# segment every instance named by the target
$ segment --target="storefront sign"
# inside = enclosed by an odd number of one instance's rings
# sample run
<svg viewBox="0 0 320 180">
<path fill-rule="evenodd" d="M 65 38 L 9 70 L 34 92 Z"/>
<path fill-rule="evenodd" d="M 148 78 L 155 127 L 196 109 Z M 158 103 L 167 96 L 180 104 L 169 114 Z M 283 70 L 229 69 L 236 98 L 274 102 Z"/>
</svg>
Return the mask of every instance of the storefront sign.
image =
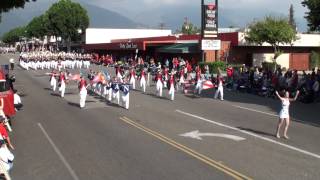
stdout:
<svg viewBox="0 0 320 180">
<path fill-rule="evenodd" d="M 216 38 L 218 34 L 218 5 L 217 0 L 203 0 L 202 3 L 202 30 L 203 38 Z"/>
<path fill-rule="evenodd" d="M 134 43 L 120 43 L 119 47 L 121 48 L 119 49 L 138 49 L 138 45 Z"/>
<path fill-rule="evenodd" d="M 221 41 L 219 40 L 202 40 L 202 50 L 220 50 L 221 48 Z"/>
</svg>

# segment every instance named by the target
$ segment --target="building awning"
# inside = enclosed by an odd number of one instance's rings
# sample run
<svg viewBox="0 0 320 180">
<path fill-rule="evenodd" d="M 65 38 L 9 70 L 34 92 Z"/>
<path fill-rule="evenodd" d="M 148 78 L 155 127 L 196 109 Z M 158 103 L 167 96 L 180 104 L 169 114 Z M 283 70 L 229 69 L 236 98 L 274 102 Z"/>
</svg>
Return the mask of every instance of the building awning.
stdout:
<svg viewBox="0 0 320 180">
<path fill-rule="evenodd" d="M 157 52 L 164 53 L 175 53 L 179 54 L 192 53 L 199 53 L 200 51 L 199 44 L 197 43 L 185 43 L 181 44 L 176 44 L 162 47 L 158 49 L 157 48 Z"/>
</svg>

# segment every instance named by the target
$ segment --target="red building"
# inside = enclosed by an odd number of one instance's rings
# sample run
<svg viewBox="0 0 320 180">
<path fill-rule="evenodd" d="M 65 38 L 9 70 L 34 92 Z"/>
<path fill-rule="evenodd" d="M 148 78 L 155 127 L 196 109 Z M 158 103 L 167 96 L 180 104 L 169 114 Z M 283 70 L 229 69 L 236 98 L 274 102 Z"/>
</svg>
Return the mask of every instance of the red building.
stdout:
<svg viewBox="0 0 320 180">
<path fill-rule="evenodd" d="M 137 51 L 138 49 L 138 56 L 141 56 L 145 58 L 152 57 L 157 61 L 161 61 L 173 57 L 181 57 L 188 60 L 193 60 L 197 62 L 202 61 L 202 56 L 208 62 L 217 61 L 215 60 L 227 61 L 228 63 L 245 64 L 249 66 L 259 66 L 262 62 L 271 60 L 273 49 L 270 45 L 265 44 L 262 46 L 258 46 L 246 44 L 244 37 L 244 33 L 238 32 L 233 32 L 229 33 L 219 33 L 218 38 L 221 42 L 221 47 L 219 51 L 205 51 L 203 56 L 201 49 L 201 39 L 200 35 L 180 35 L 175 36 L 171 35 L 167 36 L 124 39 L 119 39 L 113 40 L 109 43 L 89 44 L 84 45 L 85 52 L 93 52 L 101 54 L 111 54 L 116 57 L 128 56 L 135 57 Z M 277 59 L 277 62 L 284 67 L 292 69 L 305 70 L 309 68 L 309 56 L 312 50 L 320 52 L 320 35 L 299 35 L 300 39 L 292 45 L 285 45 L 281 46 L 281 50 L 285 53 Z M 319 42 L 313 42 L 319 40 Z"/>
</svg>

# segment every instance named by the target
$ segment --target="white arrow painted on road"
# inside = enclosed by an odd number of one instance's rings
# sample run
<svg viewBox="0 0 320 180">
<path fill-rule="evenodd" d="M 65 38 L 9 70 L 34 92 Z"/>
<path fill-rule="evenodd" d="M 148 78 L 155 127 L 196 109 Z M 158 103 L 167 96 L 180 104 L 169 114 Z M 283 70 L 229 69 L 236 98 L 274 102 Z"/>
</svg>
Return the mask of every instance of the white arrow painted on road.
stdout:
<svg viewBox="0 0 320 180">
<path fill-rule="evenodd" d="M 245 140 L 245 138 L 238 136 L 228 134 L 214 133 L 200 133 L 199 130 L 195 130 L 197 131 L 192 131 L 187 133 L 181 134 L 180 135 L 180 136 L 187 137 L 195 139 L 202 140 L 202 137 L 206 137 L 204 136 L 211 137 L 220 137 L 233 140 L 236 141 L 241 141 Z"/>
</svg>

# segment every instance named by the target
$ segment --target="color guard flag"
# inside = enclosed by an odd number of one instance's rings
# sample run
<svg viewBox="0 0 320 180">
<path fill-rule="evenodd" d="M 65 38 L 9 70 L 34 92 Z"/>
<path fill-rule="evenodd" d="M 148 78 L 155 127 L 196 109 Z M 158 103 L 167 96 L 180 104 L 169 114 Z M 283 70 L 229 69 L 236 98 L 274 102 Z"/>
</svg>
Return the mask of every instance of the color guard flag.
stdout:
<svg viewBox="0 0 320 180">
<path fill-rule="evenodd" d="M 79 80 L 80 82 L 80 74 L 74 74 L 76 75 L 72 75 L 70 78 L 70 80 L 73 80 L 78 81 Z"/>
<path fill-rule="evenodd" d="M 99 83 L 100 82 L 104 84 L 106 83 L 106 79 L 104 75 L 104 73 L 99 72 L 94 78 L 92 81 L 94 83 Z"/>
<path fill-rule="evenodd" d="M 91 81 L 95 83 L 101 82 L 102 78 L 101 80 L 101 73 L 99 73 L 94 77 L 95 78 Z"/>
<path fill-rule="evenodd" d="M 111 78 L 110 74 L 107 69 L 103 69 L 103 74 L 105 78 L 105 79 L 109 81 Z"/>
<path fill-rule="evenodd" d="M 210 89 L 215 87 L 213 83 L 211 81 L 207 80 L 203 82 L 202 87 L 203 85 L 202 89 L 207 90 L 205 89 Z"/>
</svg>

